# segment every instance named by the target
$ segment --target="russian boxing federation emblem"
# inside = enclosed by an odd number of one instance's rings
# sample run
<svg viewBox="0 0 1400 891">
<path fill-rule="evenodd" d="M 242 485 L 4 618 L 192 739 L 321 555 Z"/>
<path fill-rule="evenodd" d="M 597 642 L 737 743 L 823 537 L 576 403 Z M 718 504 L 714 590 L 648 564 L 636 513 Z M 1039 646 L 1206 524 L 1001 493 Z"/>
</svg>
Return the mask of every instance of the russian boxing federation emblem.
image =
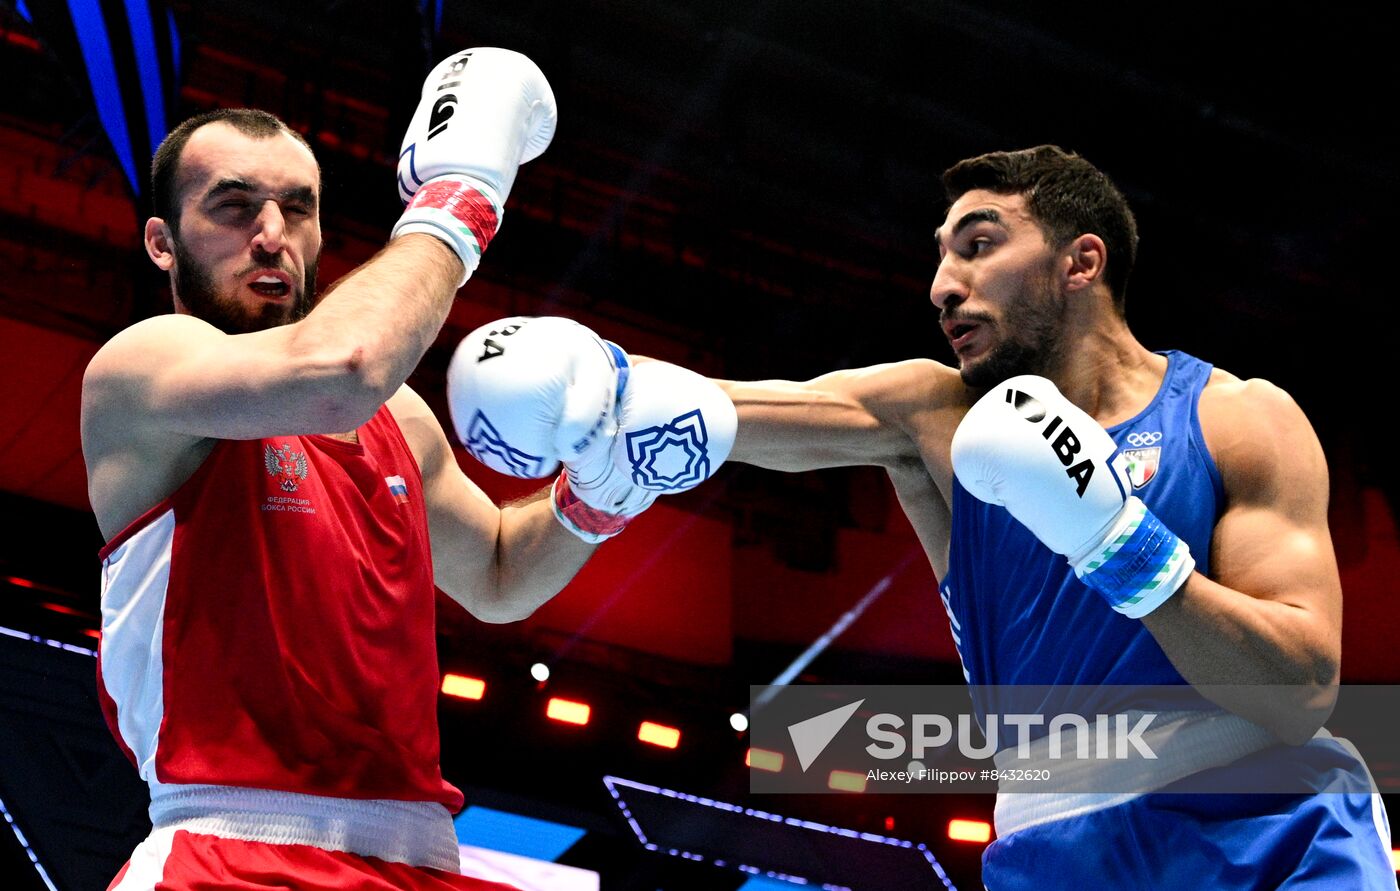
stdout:
<svg viewBox="0 0 1400 891">
<path fill-rule="evenodd" d="M 1162 439 L 1162 433 L 1157 431 L 1150 432 L 1134 432 L 1127 435 L 1126 442 L 1135 448 L 1124 449 L 1121 453 L 1126 463 L 1127 477 L 1132 484 L 1134 490 L 1140 489 L 1155 478 L 1159 468 L 1161 447 L 1154 445 Z"/>
<path fill-rule="evenodd" d="M 474 414 L 465 433 L 463 445 L 476 459 L 489 467 L 494 463 L 485 456 L 491 455 L 510 467 L 509 474 L 520 477 L 535 478 L 545 475 L 545 459 L 541 456 L 535 456 L 514 448 L 506 442 L 484 414 L 478 409 Z"/>
<path fill-rule="evenodd" d="M 304 453 L 296 451 L 288 443 L 275 447 L 272 443 L 265 446 L 264 457 L 265 467 L 270 476 L 278 480 L 281 489 L 289 493 L 297 491 L 299 482 L 307 478 L 309 470 L 308 461 Z"/>
<path fill-rule="evenodd" d="M 697 485 L 710 476 L 709 438 L 701 411 L 697 409 L 676 417 L 668 423 L 630 432 L 625 436 L 632 481 L 642 488 L 652 491 L 672 491 Z"/>
</svg>

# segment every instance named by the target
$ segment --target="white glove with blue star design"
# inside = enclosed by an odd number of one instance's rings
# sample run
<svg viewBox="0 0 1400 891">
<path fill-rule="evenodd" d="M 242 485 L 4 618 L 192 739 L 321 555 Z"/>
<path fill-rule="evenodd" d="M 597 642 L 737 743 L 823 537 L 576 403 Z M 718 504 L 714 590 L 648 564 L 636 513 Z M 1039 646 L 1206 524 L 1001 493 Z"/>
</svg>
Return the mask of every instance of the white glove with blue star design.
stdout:
<svg viewBox="0 0 1400 891">
<path fill-rule="evenodd" d="M 623 350 L 573 321 L 552 317 L 515 317 L 494 322 L 471 333 L 458 347 L 448 371 L 448 401 L 458 438 L 472 455 L 494 470 L 520 477 L 545 477 L 564 464 L 553 488 L 554 513 L 562 524 L 583 540 L 596 543 L 617 534 L 660 495 L 688 490 L 711 476 L 730 453 L 737 428 L 737 413 L 727 395 L 709 379 L 669 363 L 650 360 L 634 366 Z"/>
</svg>

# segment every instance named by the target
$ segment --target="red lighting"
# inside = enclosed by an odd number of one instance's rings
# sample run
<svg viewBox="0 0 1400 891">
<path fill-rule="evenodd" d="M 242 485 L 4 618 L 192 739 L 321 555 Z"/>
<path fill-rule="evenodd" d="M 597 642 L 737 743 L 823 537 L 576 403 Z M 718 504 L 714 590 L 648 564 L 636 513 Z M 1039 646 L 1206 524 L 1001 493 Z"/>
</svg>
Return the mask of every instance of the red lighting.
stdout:
<svg viewBox="0 0 1400 891">
<path fill-rule="evenodd" d="M 13 31 L 8 31 L 3 33 L 5 39 L 8 43 L 33 51 L 38 52 L 41 48 L 39 41 L 26 35 L 20 34 Z"/>
<path fill-rule="evenodd" d="M 895 818 L 892 816 L 887 816 L 884 820 L 884 828 L 887 832 L 895 830 Z"/>
<path fill-rule="evenodd" d="M 555 697 L 548 701 L 546 713 L 547 717 L 556 721 L 582 726 L 587 724 L 590 718 L 591 709 L 589 705 L 582 703 Z"/>
<path fill-rule="evenodd" d="M 486 685 L 484 680 L 450 673 L 444 676 L 441 687 L 441 692 L 446 695 L 469 700 L 479 700 L 483 698 Z"/>
<path fill-rule="evenodd" d="M 990 840 L 992 832 L 992 826 L 984 821 L 960 819 L 952 819 L 948 825 L 948 836 L 951 840 L 980 843 L 985 843 Z"/>
<path fill-rule="evenodd" d="M 91 612 L 77 609 L 61 604 L 49 602 L 42 602 L 38 604 L 41 608 L 57 613 L 84 618 L 95 618 Z"/>
<path fill-rule="evenodd" d="M 61 588 L 28 579 L 11 576 L 3 577 L 3 581 L 11 585 L 28 589 L 47 592 L 68 597 L 76 597 L 76 595 Z"/>
<path fill-rule="evenodd" d="M 679 729 L 650 722 L 642 722 L 639 728 L 638 735 L 638 740 L 657 746 L 670 749 L 678 748 L 680 737 Z"/>
</svg>

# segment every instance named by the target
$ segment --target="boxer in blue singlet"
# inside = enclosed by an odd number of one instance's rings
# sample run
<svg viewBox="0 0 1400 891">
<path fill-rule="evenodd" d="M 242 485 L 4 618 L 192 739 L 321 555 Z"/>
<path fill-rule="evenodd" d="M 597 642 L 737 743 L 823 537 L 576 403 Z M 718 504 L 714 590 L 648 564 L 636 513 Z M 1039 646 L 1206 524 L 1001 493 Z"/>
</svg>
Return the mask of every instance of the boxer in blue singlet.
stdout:
<svg viewBox="0 0 1400 891">
<path fill-rule="evenodd" d="M 741 418 L 731 459 L 787 471 L 863 463 L 885 467 L 934 567 L 979 717 L 1002 711 L 1055 713 L 1066 690 L 1085 699 L 1071 707 L 1103 714 L 1161 707 L 1145 690 L 1178 687 L 1202 707 L 1166 714 L 1164 731 L 1174 743 L 1123 786 L 1094 794 L 1055 785 L 1031 795 L 1003 787 L 996 809 L 997 839 L 985 852 L 983 880 L 991 891 L 1038 888 L 1396 889 L 1386 814 L 1360 756 L 1322 728 L 1336 701 L 1340 670 L 1341 588 L 1327 524 L 1328 467 L 1306 416 L 1285 392 L 1264 380 L 1243 380 L 1183 353 L 1147 351 L 1125 324 L 1124 301 L 1138 241 L 1135 220 L 1121 193 L 1103 173 L 1077 155 L 1043 146 L 967 159 L 943 174 L 951 206 L 937 237 L 941 261 L 930 292 L 959 367 L 919 359 L 829 374 L 810 381 L 725 382 Z M 1288 776 L 1278 791 L 1240 778 Z"/>
</svg>

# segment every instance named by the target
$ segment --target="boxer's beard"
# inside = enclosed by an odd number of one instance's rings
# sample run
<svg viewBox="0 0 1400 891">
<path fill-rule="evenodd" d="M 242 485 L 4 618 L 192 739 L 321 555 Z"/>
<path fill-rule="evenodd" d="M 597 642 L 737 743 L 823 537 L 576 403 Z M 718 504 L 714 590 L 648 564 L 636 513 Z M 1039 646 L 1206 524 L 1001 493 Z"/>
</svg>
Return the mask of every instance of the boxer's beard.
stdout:
<svg viewBox="0 0 1400 891">
<path fill-rule="evenodd" d="M 237 334 L 263 330 L 298 321 L 309 313 L 314 303 L 318 257 L 307 263 L 304 288 L 293 287 L 293 299 L 288 303 L 264 302 L 254 310 L 236 299 L 219 294 L 212 272 L 185 250 L 176 239 L 173 249 L 176 260 L 175 293 L 192 314 L 228 334 Z M 267 255 L 261 265 L 253 265 L 238 277 L 259 268 L 282 269 L 275 257 Z"/>
<path fill-rule="evenodd" d="M 968 314 L 965 319 L 991 325 L 1002 339 L 982 356 L 967 363 L 960 363 L 960 378 L 970 388 L 987 389 L 1013 376 L 1024 374 L 1046 375 L 1060 363 L 1063 351 L 1062 329 L 1066 304 L 1066 296 L 1056 291 L 1047 270 L 1030 276 L 1026 284 L 1008 303 L 999 320 Z M 959 318 L 956 306 L 948 317 Z"/>
</svg>

